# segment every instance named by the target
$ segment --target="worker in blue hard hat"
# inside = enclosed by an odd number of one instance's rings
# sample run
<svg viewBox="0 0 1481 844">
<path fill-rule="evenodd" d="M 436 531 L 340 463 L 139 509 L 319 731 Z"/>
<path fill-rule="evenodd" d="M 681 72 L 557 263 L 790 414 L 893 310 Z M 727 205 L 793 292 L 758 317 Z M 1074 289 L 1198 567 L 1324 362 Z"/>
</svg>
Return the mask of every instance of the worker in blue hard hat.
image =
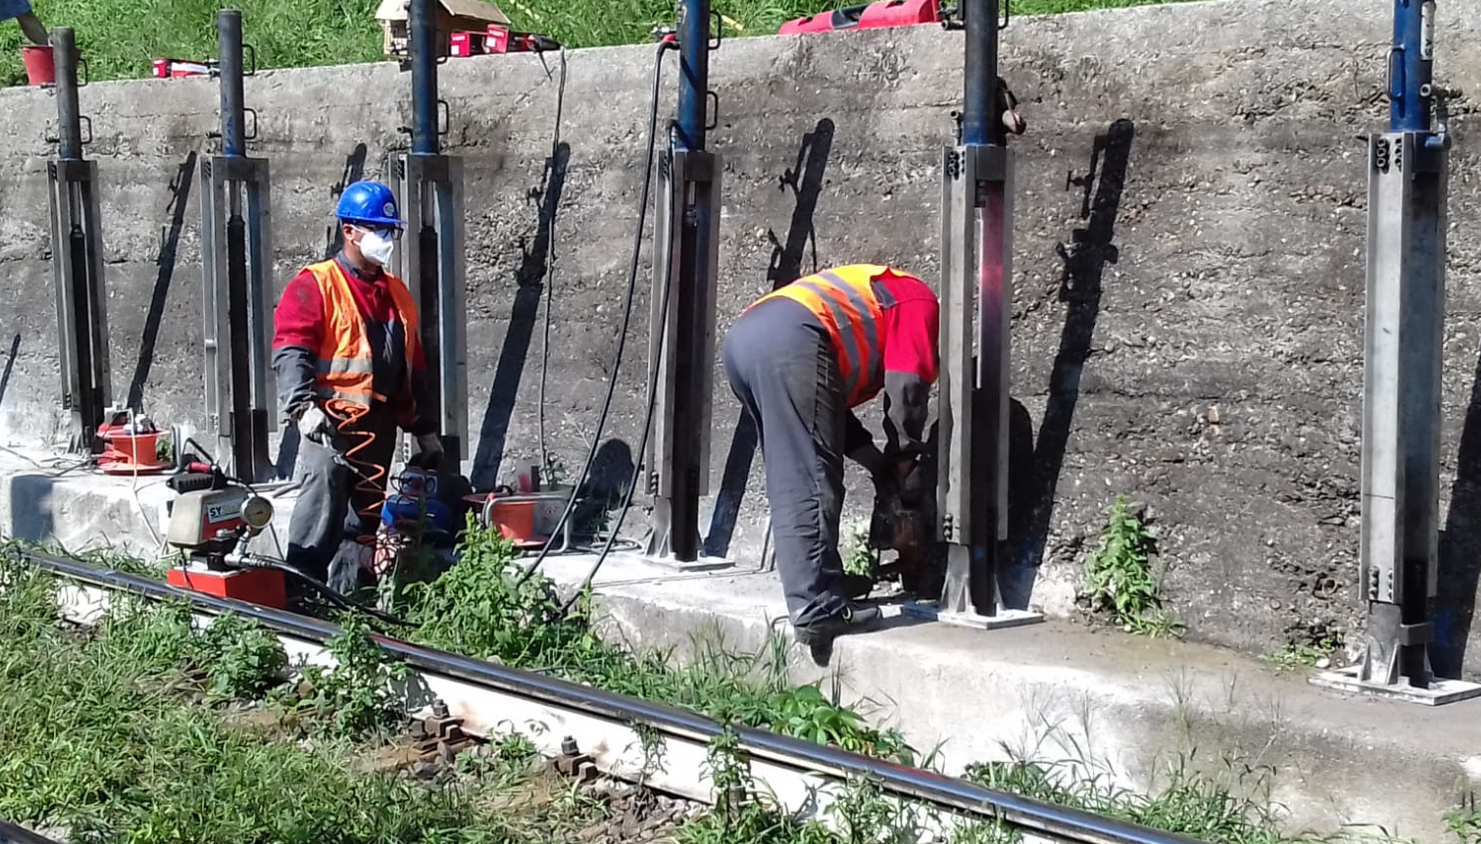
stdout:
<svg viewBox="0 0 1481 844">
<path fill-rule="evenodd" d="M 390 271 L 389 264 L 404 227 L 392 191 L 382 183 L 363 181 L 346 186 L 335 210 L 344 244 L 333 258 L 307 266 L 289 282 L 276 308 L 273 362 L 281 406 L 302 437 L 298 466 L 302 488 L 290 522 L 287 563 L 347 594 L 366 584 L 398 428 L 416 436 L 424 464 L 434 464 L 443 452 L 435 414 L 431 409 L 416 304 L 406 284 Z"/>
<path fill-rule="evenodd" d="M 44 46 L 48 44 L 49 32 L 36 15 L 29 0 L 0 0 L 0 21 L 16 20 L 26 38 L 36 45 Z"/>
</svg>

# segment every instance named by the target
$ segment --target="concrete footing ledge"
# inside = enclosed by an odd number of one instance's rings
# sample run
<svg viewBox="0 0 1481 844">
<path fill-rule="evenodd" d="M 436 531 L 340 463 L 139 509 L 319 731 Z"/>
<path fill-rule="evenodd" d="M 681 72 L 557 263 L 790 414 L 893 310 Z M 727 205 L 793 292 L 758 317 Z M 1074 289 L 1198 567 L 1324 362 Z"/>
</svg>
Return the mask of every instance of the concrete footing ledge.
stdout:
<svg viewBox="0 0 1481 844">
<path fill-rule="evenodd" d="M 1165 784 L 1170 766 L 1189 765 L 1234 790 L 1269 800 L 1290 833 L 1334 834 L 1347 825 L 1425 842 L 1454 840 L 1443 818 L 1481 778 L 1481 700 L 1435 708 L 1346 695 L 1309 684 L 1315 669 L 1280 670 L 1257 659 L 1208 646 L 1095 631 L 1068 621 L 986 631 L 929 623 L 886 603 L 887 624 L 876 632 L 839 638 L 829 667 L 819 669 L 797 645 L 791 667 L 797 682 L 820 680 L 879 726 L 897 728 L 923 753 L 938 748 L 946 771 L 958 774 L 967 763 L 1017 757 L 1080 765 L 1089 776 L 1146 794 Z M 612 554 L 595 579 L 596 605 L 608 635 L 638 648 L 673 649 L 680 660 L 695 642 L 720 636 L 731 650 L 759 649 L 773 625 L 785 628 L 785 610 L 777 577 L 745 559 L 724 570 L 679 574 L 628 555 Z M 167 491 L 161 477 L 104 477 L 34 453 L 0 453 L 0 502 L 6 536 L 59 544 L 72 554 L 109 549 L 150 557 L 160 548 Z M 590 557 L 550 556 L 541 570 L 563 588 L 579 584 L 593 562 Z M 293 504 L 291 492 L 275 497 L 275 528 L 281 537 Z"/>
</svg>

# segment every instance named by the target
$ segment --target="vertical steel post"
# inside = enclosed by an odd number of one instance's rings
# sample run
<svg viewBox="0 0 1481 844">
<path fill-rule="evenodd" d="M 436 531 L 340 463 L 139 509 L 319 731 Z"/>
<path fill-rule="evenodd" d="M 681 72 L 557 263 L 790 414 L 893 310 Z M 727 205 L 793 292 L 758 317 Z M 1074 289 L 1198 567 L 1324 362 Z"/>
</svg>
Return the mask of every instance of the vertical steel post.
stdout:
<svg viewBox="0 0 1481 844">
<path fill-rule="evenodd" d="M 413 97 L 412 152 L 419 155 L 435 155 L 439 153 L 436 110 L 438 99 L 436 0 L 410 0 L 409 27 Z"/>
<path fill-rule="evenodd" d="M 1432 705 L 1481 695 L 1481 685 L 1436 679 L 1431 672 L 1428 647 L 1435 637 L 1429 609 L 1437 590 L 1440 413 L 1444 310 L 1449 138 L 1443 117 L 1444 99 L 1456 94 L 1433 85 L 1434 0 L 1394 0 L 1394 29 L 1387 67 L 1390 114 L 1388 132 L 1370 135 L 1368 162 L 1369 193 L 1362 460 L 1361 590 L 1369 609 L 1363 656 L 1353 670 L 1323 674 L 1313 681 Z"/>
<path fill-rule="evenodd" d="M 270 177 L 267 159 L 248 157 L 244 85 L 245 69 L 241 11 L 228 8 L 217 13 L 221 155 L 202 159 L 202 235 L 205 389 L 210 420 L 217 436 L 219 453 L 230 456 L 231 472 L 251 484 L 270 480 L 276 471 L 268 449 L 270 421 L 275 414 L 276 398 L 269 386 L 271 320 L 268 302 L 273 262 L 270 226 Z"/>
<path fill-rule="evenodd" d="M 448 464 L 459 469 L 467 453 L 465 271 L 462 159 L 441 154 L 440 144 L 438 84 L 437 66 L 440 41 L 437 28 L 435 0 L 411 0 L 409 25 L 412 90 L 412 151 L 399 157 L 393 186 L 408 232 L 399 251 L 398 272 L 417 298 L 421 328 L 420 332 L 439 432 Z"/>
<path fill-rule="evenodd" d="M 58 156 L 48 164 L 49 201 L 58 332 L 62 408 L 70 414 L 69 436 L 71 448 L 95 451 L 100 444 L 96 433 L 112 400 L 99 210 L 95 191 L 97 164 L 83 159 L 84 141 L 78 91 L 78 56 L 73 28 L 59 27 L 51 31 L 58 114 Z"/>
<path fill-rule="evenodd" d="M 1011 626 L 1043 620 L 1040 614 L 1003 608 L 998 583 L 999 551 L 1007 537 L 1009 368 L 1010 348 L 1013 157 L 1006 143 L 1002 101 L 998 94 L 998 0 L 962 0 L 965 27 L 964 100 L 959 143 L 943 150 L 941 326 L 939 341 L 942 368 L 938 418 L 941 447 L 938 482 L 941 539 L 947 544 L 947 571 L 940 601 L 908 605 L 906 611 L 951 623 L 982 627 Z"/>
<path fill-rule="evenodd" d="M 650 349 L 650 370 L 662 368 L 655 408 L 654 433 L 645 457 L 654 504 L 646 553 L 652 561 L 683 569 L 716 568 L 731 563 L 703 557 L 699 525 L 699 499 L 709 493 L 709 460 L 719 241 L 720 157 L 705 149 L 709 100 L 708 77 L 712 13 L 709 0 L 681 0 L 678 11 L 680 80 L 677 117 L 671 129 L 669 149 L 660 162 L 659 206 L 655 230 L 658 240 L 651 302 L 653 339 Z M 665 287 L 669 289 L 667 314 L 661 313 Z"/>
</svg>

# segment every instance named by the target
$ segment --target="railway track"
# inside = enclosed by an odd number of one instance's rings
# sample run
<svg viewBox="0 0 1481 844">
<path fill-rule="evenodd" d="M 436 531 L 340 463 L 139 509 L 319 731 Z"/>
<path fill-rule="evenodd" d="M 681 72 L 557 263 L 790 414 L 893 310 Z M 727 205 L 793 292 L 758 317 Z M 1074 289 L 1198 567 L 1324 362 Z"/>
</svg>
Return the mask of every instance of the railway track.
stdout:
<svg viewBox="0 0 1481 844">
<path fill-rule="evenodd" d="M 715 803 L 706 779 L 711 742 L 726 733 L 722 724 L 693 712 L 378 635 L 377 643 L 413 670 L 414 707 L 461 719 L 463 732 L 485 739 L 519 731 L 546 757 L 574 766 L 590 764 L 603 774 L 694 801 Z M 958 825 L 996 821 L 1032 840 L 1088 844 L 1197 844 L 1195 839 L 987 788 L 974 783 L 763 730 L 736 727 L 733 737 L 755 783 L 784 813 L 823 819 L 835 793 L 850 780 L 867 777 L 891 800 L 920 809 L 922 838 L 942 838 Z M 19 555 L 68 583 L 58 593 L 59 611 L 68 621 L 90 625 L 106 611 L 110 595 L 123 592 L 154 600 L 185 600 L 202 622 L 228 611 L 254 620 L 278 637 L 290 656 L 311 664 L 334 665 L 325 645 L 339 630 L 336 625 L 313 618 L 178 589 L 158 581 L 29 550 Z M 0 824 L 0 843 L 43 844 L 49 839 Z"/>
</svg>

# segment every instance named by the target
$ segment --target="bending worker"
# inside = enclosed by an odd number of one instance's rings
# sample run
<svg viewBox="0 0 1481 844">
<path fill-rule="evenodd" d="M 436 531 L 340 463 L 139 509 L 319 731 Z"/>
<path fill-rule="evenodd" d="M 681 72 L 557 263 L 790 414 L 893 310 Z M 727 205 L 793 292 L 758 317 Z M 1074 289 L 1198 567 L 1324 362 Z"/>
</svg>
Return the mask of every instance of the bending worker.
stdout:
<svg viewBox="0 0 1481 844">
<path fill-rule="evenodd" d="M 273 362 L 281 406 L 302 437 L 299 464 L 303 487 L 290 522 L 287 562 L 345 594 L 356 590 L 371 559 L 398 427 L 415 436 L 427 461 L 435 461 L 443 451 L 429 407 L 423 354 L 419 340 L 417 307 L 405 283 L 386 269 L 403 227 L 392 191 L 381 183 L 360 181 L 346 187 L 336 208 L 344 245 L 334 258 L 306 267 L 288 284 L 276 308 Z"/>
<path fill-rule="evenodd" d="M 879 618 L 878 608 L 853 605 L 848 594 L 838 545 L 843 497 L 844 455 L 866 467 L 878 488 L 893 482 L 895 458 L 922 450 L 929 387 L 938 374 L 939 302 L 934 292 L 920 279 L 887 266 L 854 263 L 805 276 L 762 297 L 741 314 L 725 336 L 721 354 L 731 388 L 756 425 L 764 463 L 776 559 L 796 639 L 817 651 L 841 634 L 867 628 Z M 881 452 L 852 409 L 885 392 L 885 427 L 891 458 Z"/>
</svg>

